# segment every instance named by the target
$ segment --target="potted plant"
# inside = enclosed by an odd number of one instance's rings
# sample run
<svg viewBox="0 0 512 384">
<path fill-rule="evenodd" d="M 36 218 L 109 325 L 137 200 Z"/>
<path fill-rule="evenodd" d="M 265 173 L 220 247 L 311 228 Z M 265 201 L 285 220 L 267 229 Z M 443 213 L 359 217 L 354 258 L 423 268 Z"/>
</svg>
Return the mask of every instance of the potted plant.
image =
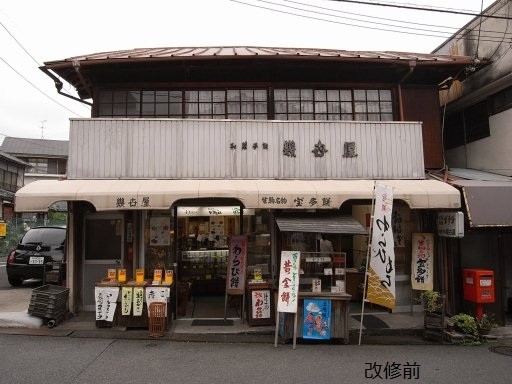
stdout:
<svg viewBox="0 0 512 384">
<path fill-rule="evenodd" d="M 420 298 L 423 303 L 424 310 L 429 313 L 440 312 L 442 305 L 441 295 L 438 291 L 432 290 L 427 290 L 422 292 Z"/>
<path fill-rule="evenodd" d="M 487 335 L 493 327 L 497 327 L 497 324 L 495 320 L 494 314 L 490 313 L 491 314 L 483 314 L 481 318 L 482 319 L 476 319 L 477 324 L 477 328 L 480 335 Z"/>
<path fill-rule="evenodd" d="M 443 308 L 443 298 L 439 291 L 432 290 L 422 291 L 420 298 L 423 303 L 424 311 L 424 317 L 425 327 L 428 328 L 434 327 L 435 328 L 440 328 L 444 327 L 444 318 L 442 310 Z"/>
<path fill-rule="evenodd" d="M 452 316 L 450 319 L 453 323 L 456 329 L 460 332 L 464 334 L 473 336 L 477 338 L 479 337 L 479 333 L 478 329 L 477 320 L 472 316 L 468 314 L 463 313 L 459 313 L 459 314 Z"/>
</svg>

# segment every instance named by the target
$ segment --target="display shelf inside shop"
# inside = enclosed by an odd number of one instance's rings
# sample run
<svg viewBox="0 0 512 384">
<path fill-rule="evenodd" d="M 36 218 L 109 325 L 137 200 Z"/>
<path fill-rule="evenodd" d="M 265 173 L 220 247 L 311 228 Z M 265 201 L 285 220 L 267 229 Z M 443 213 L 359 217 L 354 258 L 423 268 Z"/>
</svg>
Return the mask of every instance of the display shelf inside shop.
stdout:
<svg viewBox="0 0 512 384">
<path fill-rule="evenodd" d="M 197 280 L 206 280 L 225 279 L 226 277 L 227 264 L 226 263 L 229 251 L 227 250 L 210 250 L 188 251 L 182 251 L 181 256 L 181 268 L 180 275 L 182 280 L 188 280 L 192 281 Z"/>
<path fill-rule="evenodd" d="M 342 262 L 336 262 L 339 258 L 320 254 L 322 253 L 306 253 L 303 258 L 301 254 L 301 262 L 299 288 L 299 292 L 346 292 L 345 281 L 345 269 L 344 257 Z"/>
</svg>

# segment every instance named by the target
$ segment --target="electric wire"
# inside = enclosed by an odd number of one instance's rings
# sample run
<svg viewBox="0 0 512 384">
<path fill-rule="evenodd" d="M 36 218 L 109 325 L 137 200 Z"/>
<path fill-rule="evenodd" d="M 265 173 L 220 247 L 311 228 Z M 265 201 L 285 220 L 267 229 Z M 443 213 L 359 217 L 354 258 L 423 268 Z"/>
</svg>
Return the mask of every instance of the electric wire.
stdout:
<svg viewBox="0 0 512 384">
<path fill-rule="evenodd" d="M 229 1 L 252 7 L 271 11 L 303 18 L 331 23 L 366 29 L 397 33 L 404 33 L 410 35 L 422 36 L 440 38 L 463 37 L 469 33 L 469 32 L 458 34 L 454 37 L 453 34 L 440 32 L 436 33 L 425 33 L 415 32 L 416 28 L 409 28 L 413 31 L 401 31 L 392 29 L 372 27 L 361 25 L 348 23 L 317 17 L 304 15 L 302 14 L 286 11 L 259 5 L 249 3 L 239 0 L 229 0 Z M 492 42 L 496 42 L 500 40 L 490 38 L 480 39 L 481 41 Z M 475 40 L 477 39 L 470 36 L 466 36 L 466 40 Z M 261 2 L 269 2 L 264 0 L 255 0 Z M 335 17 L 333 14 L 328 16 Z M 314 11 L 305 11 L 309 13 Z M 276 5 L 284 7 L 284 6 L 276 4 Z"/>
<path fill-rule="evenodd" d="M 341 14 L 345 14 L 362 17 L 370 19 L 382 20 L 387 21 L 396 22 L 404 24 L 415 25 L 445 29 L 450 33 L 456 33 L 461 28 L 442 25 L 434 24 L 421 23 L 396 19 L 380 17 L 373 16 L 341 10 L 313 5 L 301 2 L 290 0 L 282 0 L 283 2 L 302 5 L 312 8 L 320 9 Z M 503 35 L 501 31 L 485 30 L 481 31 L 491 34 Z M 370 22 L 365 20 L 358 20 L 364 22 Z"/>
<path fill-rule="evenodd" d="M 80 117 L 85 117 L 67 108 L 67 107 L 51 97 L 45 92 L 39 88 L 24 76 L 11 65 L 2 57 L 0 57 L 1 62 L 2 61 L 12 70 L 19 76 L 34 88 L 46 97 L 60 106 L 70 112 L 74 115 Z"/>
<path fill-rule="evenodd" d="M 50 96 L 45 92 L 40 89 L 31 82 L 18 71 L 4 59 L 0 57 L 0 59 L 16 73 L 31 85 L 48 98 L 60 106 L 64 108 L 75 115 L 79 117 L 84 117 L 83 116 L 71 110 Z M 0 20 L 0 24 L 3 28 L 9 35 L 17 44 L 35 63 L 39 67 L 42 65 L 34 57 L 19 41 Z M 85 105 L 81 104 L 82 105 L 85 107 Z"/>
<path fill-rule="evenodd" d="M 22 49 L 36 64 L 39 68 L 40 64 L 24 47 L 16 38 L 7 28 L 0 20 L 0 24 L 9 35 Z"/>
<path fill-rule="evenodd" d="M 474 57 L 478 57 L 479 46 L 481 33 L 482 18 L 483 8 L 483 0 L 481 0 L 481 10 L 479 19 L 478 30 L 478 38 Z"/>
<path fill-rule="evenodd" d="M 509 25 L 510 24 L 509 21 L 511 20 L 507 20 L 505 29 L 501 40 L 494 51 L 489 57 L 489 60 L 492 60 L 496 54 L 499 50 L 503 43 L 505 39 L 505 37 L 508 33 Z M 510 15 L 510 7 L 507 7 L 507 15 Z M 507 48 L 506 52 L 507 52 L 511 49 L 509 44 L 508 50 Z M 503 57 L 504 53 L 502 56 Z"/>
<path fill-rule="evenodd" d="M 393 3 L 373 2 L 358 0 L 330 0 L 328 1 L 351 3 L 362 5 L 367 5 L 389 7 L 405 9 L 421 11 L 425 11 L 434 12 L 454 14 L 475 17 L 480 16 L 480 13 L 468 12 L 460 10 L 455 11 L 447 8 L 422 7 L 405 5 Z M 509 16 L 495 15 L 487 15 L 486 13 L 485 18 L 503 19 L 505 20 L 509 19 Z"/>
</svg>

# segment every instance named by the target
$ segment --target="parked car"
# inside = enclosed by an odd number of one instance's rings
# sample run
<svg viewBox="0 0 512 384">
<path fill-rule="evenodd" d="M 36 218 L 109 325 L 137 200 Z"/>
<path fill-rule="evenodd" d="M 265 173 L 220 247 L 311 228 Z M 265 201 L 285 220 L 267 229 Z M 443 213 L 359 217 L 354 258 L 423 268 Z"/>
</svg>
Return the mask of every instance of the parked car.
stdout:
<svg viewBox="0 0 512 384">
<path fill-rule="evenodd" d="M 43 226 L 29 229 L 23 236 L 14 250 L 8 255 L 6 267 L 7 275 L 9 283 L 13 286 L 18 286 L 22 284 L 24 280 L 31 279 L 42 279 L 46 282 L 50 282 L 60 284 L 65 277 L 65 252 L 66 230 L 66 226 Z"/>
</svg>

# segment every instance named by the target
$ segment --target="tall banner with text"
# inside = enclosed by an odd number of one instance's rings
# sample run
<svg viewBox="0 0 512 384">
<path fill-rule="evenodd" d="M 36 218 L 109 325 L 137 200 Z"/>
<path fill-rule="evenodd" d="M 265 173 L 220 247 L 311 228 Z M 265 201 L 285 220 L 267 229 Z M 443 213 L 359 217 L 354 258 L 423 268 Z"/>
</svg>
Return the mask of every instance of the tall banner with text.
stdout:
<svg viewBox="0 0 512 384">
<path fill-rule="evenodd" d="M 244 294 L 245 290 L 246 263 L 247 257 L 247 235 L 238 235 L 231 238 L 229 246 L 229 254 L 227 274 L 226 289 L 227 294 L 234 295 L 239 295 Z"/>
<path fill-rule="evenodd" d="M 374 214 L 372 224 L 371 255 L 369 264 L 368 275 L 367 300 L 372 303 L 377 304 L 392 309 L 395 307 L 395 266 L 394 243 L 392 224 L 393 190 L 392 187 L 376 184 L 375 187 L 375 203 Z"/>
<path fill-rule="evenodd" d="M 419 290 L 433 290 L 434 253 L 434 238 L 432 233 L 412 233 L 412 252 L 411 275 L 411 279 L 412 289 Z"/>
</svg>

